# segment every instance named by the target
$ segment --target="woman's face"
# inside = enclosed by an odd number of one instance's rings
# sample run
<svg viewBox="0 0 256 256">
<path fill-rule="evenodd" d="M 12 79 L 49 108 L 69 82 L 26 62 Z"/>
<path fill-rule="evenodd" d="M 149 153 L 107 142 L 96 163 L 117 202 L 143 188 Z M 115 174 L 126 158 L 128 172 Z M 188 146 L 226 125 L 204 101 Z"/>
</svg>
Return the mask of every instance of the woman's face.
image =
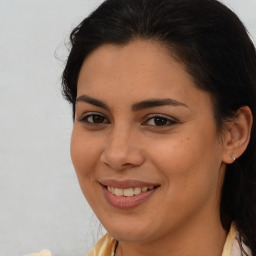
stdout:
<svg viewBox="0 0 256 256">
<path fill-rule="evenodd" d="M 97 216 L 108 232 L 118 240 L 138 242 L 149 242 L 160 238 L 175 234 L 184 227 L 196 225 L 203 225 L 211 220 L 219 219 L 219 202 L 225 167 L 222 163 L 223 147 L 216 129 L 211 98 L 209 94 L 197 89 L 191 77 L 185 70 L 182 65 L 175 61 L 166 49 L 155 43 L 141 40 L 132 42 L 124 46 L 104 45 L 96 50 L 86 58 L 79 75 L 75 118 L 71 144 L 71 156 L 83 193 Z"/>
</svg>

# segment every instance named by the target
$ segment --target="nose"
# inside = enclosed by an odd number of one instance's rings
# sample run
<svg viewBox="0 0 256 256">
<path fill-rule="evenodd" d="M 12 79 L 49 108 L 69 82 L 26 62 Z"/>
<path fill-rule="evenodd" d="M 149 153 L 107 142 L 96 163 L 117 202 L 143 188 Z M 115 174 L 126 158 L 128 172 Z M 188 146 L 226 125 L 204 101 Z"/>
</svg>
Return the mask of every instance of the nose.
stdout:
<svg viewBox="0 0 256 256">
<path fill-rule="evenodd" d="M 120 128 L 122 129 L 115 129 L 110 135 L 107 139 L 107 143 L 106 144 L 105 149 L 102 153 L 100 159 L 103 163 L 112 169 L 117 171 L 135 167 L 142 165 L 145 160 L 144 156 L 143 151 L 139 146 L 140 142 L 138 136 L 135 138 L 134 134 L 130 131 Z"/>
</svg>

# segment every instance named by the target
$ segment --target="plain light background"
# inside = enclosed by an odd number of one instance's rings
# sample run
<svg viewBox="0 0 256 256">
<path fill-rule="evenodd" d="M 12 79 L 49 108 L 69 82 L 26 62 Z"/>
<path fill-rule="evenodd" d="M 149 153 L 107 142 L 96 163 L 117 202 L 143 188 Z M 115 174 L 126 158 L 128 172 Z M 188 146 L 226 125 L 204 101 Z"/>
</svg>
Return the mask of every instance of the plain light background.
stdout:
<svg viewBox="0 0 256 256">
<path fill-rule="evenodd" d="M 98 223 L 81 193 L 69 155 L 69 146 L 72 127 L 71 108 L 63 99 L 60 90 L 60 79 L 67 53 L 65 44 L 72 29 L 95 8 L 99 5 L 102 0 L 43 0 L 0 0 L 0 256 L 20 256 L 47 248 L 51 250 L 54 256 L 80 256 L 85 255 L 98 237 Z M 256 0 L 227 0 L 223 2 L 235 11 L 245 24 L 252 37 L 256 40 Z"/>
</svg>

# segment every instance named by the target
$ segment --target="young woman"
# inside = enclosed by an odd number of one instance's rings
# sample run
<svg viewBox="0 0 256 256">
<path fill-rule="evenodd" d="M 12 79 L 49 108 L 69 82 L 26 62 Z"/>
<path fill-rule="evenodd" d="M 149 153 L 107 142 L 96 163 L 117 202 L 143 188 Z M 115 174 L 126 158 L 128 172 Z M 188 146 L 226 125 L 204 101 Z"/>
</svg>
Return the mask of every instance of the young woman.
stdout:
<svg viewBox="0 0 256 256">
<path fill-rule="evenodd" d="M 108 233 L 98 242 L 88 255 L 107 256 L 160 256 L 164 255 L 187 256 L 221 256 L 256 255 L 256 143 L 254 118 L 256 114 L 256 56 L 255 49 L 242 23 L 232 11 L 216 0 L 107 0 L 75 29 L 70 36 L 72 46 L 63 75 L 63 92 L 69 102 L 73 104 L 74 122 L 71 145 L 71 155 L 81 188 L 88 202 Z"/>
</svg>

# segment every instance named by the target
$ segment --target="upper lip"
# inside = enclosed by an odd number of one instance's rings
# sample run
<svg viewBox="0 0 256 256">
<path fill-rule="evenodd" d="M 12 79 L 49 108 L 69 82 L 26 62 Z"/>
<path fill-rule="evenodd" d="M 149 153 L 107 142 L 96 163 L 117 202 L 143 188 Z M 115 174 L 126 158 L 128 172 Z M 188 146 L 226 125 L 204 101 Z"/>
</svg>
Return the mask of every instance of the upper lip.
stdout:
<svg viewBox="0 0 256 256">
<path fill-rule="evenodd" d="M 126 180 L 121 180 L 107 179 L 99 182 L 101 185 L 106 186 L 117 188 L 125 189 L 128 188 L 134 188 L 138 187 L 141 188 L 146 187 L 159 186 L 159 184 L 142 181 L 136 180 L 132 180 L 128 179 Z"/>
</svg>

